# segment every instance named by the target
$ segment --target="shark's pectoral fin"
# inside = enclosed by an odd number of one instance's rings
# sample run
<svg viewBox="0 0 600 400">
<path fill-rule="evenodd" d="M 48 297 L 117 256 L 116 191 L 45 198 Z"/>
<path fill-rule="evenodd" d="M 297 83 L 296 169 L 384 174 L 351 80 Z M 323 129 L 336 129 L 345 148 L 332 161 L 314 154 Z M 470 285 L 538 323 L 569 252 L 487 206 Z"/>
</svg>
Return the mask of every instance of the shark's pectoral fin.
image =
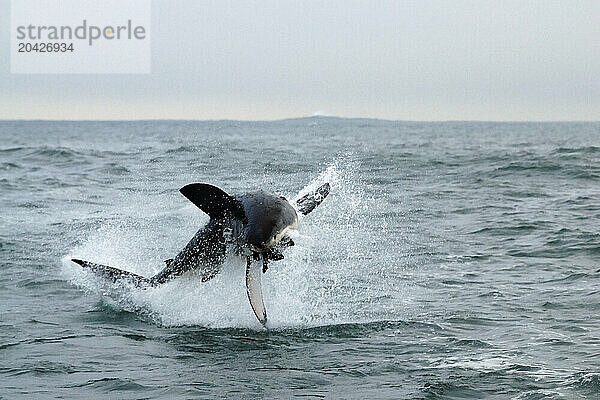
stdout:
<svg viewBox="0 0 600 400">
<path fill-rule="evenodd" d="M 246 285 L 248 298 L 255 315 L 264 327 L 267 321 L 267 315 L 263 300 L 261 279 L 263 264 L 264 262 L 261 254 L 256 261 L 253 257 L 247 257 L 246 278 Z"/>
<path fill-rule="evenodd" d="M 296 201 L 298 211 L 304 215 L 306 215 L 313 211 L 326 198 L 330 191 L 330 187 L 329 183 L 325 183 L 318 188 L 314 191 L 305 195 L 301 198 Z"/>
</svg>

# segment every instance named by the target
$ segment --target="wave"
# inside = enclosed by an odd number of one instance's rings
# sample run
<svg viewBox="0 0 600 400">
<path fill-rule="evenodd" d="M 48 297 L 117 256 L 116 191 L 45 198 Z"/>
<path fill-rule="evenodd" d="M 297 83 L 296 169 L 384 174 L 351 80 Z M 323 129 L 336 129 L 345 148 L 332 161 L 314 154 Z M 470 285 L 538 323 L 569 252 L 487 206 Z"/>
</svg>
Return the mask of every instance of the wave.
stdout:
<svg viewBox="0 0 600 400">
<path fill-rule="evenodd" d="M 585 146 L 581 147 L 559 147 L 552 153 L 557 154 L 578 154 L 587 155 L 600 153 L 600 146 Z"/>
</svg>

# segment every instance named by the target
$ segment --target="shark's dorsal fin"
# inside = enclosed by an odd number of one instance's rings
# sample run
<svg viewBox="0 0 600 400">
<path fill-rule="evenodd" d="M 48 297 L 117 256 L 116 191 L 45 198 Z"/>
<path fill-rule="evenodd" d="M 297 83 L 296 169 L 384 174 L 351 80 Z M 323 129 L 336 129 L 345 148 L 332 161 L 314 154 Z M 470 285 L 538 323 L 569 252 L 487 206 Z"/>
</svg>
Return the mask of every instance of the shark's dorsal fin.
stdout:
<svg viewBox="0 0 600 400">
<path fill-rule="evenodd" d="M 223 218 L 227 212 L 231 212 L 235 216 L 242 219 L 244 215 L 242 206 L 235 198 L 229 195 L 221 189 L 213 185 L 201 183 L 192 183 L 181 188 L 180 192 L 189 200 L 212 218 L 216 219 Z"/>
</svg>

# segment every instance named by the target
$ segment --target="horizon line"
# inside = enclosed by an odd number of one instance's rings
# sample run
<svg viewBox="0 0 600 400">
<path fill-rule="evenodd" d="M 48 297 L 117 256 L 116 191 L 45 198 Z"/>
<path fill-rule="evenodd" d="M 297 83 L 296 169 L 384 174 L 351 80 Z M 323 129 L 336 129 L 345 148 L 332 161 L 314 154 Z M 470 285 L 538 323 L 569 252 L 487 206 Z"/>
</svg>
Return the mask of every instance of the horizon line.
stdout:
<svg viewBox="0 0 600 400">
<path fill-rule="evenodd" d="M 260 119 L 252 120 L 223 118 L 221 119 L 204 119 L 182 118 L 161 118 L 117 119 L 89 119 L 85 118 L 79 119 L 62 119 L 40 118 L 0 118 L 0 122 L 165 122 L 169 121 L 176 122 L 253 122 L 257 123 L 264 122 L 281 122 L 308 119 L 329 119 L 352 120 L 364 120 L 384 122 L 405 122 L 428 123 L 455 123 L 459 122 L 488 123 L 595 123 L 600 122 L 600 120 L 565 120 L 499 120 L 453 119 L 411 120 L 413 119 L 394 119 L 371 117 L 352 117 L 329 115 L 312 115 L 310 116 L 291 117 L 274 119 Z"/>
</svg>

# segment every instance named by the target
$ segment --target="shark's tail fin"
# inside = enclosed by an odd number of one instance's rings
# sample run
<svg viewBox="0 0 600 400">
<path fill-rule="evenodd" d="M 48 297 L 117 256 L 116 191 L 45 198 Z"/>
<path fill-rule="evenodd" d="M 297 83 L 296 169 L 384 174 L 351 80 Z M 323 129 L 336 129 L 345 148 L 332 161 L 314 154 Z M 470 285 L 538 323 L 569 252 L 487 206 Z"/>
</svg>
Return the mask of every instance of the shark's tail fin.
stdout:
<svg viewBox="0 0 600 400">
<path fill-rule="evenodd" d="M 133 273 L 108 266 L 94 263 L 78 259 L 70 259 L 74 262 L 80 265 L 84 268 L 92 271 L 97 274 L 114 282 L 124 281 L 128 281 L 132 283 L 137 287 L 144 288 L 151 286 L 151 281 L 147 278 Z"/>
</svg>

